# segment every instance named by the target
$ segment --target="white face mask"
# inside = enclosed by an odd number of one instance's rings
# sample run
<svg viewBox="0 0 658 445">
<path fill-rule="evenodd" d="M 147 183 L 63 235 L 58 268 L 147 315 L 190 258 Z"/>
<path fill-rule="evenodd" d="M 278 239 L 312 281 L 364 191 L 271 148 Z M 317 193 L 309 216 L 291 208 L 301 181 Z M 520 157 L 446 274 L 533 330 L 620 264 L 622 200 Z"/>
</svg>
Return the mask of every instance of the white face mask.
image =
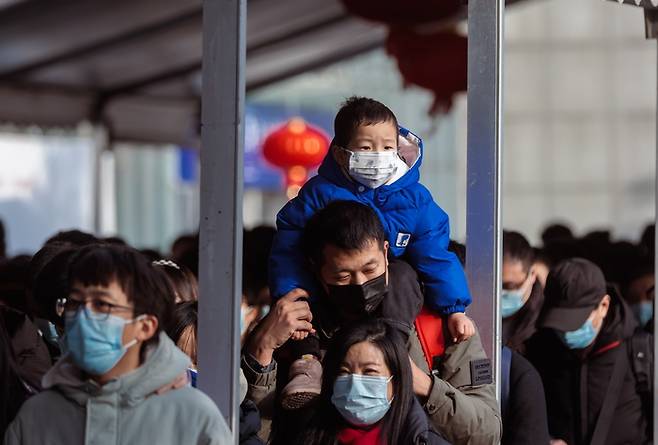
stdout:
<svg viewBox="0 0 658 445">
<path fill-rule="evenodd" d="M 350 154 L 348 169 L 349 175 L 358 182 L 370 188 L 376 188 L 386 183 L 396 172 L 397 168 L 396 161 L 398 157 L 397 151 L 392 150 L 380 152 L 369 152 L 351 151 L 343 148 L 343 150 Z"/>
</svg>

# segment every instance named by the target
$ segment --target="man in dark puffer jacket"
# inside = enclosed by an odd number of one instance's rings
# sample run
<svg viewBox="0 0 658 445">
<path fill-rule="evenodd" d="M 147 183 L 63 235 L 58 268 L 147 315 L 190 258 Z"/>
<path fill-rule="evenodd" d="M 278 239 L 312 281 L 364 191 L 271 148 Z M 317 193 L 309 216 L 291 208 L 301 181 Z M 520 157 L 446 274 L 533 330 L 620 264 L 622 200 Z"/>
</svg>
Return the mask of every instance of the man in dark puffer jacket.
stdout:
<svg viewBox="0 0 658 445">
<path fill-rule="evenodd" d="M 611 288 L 607 288 L 603 274 L 597 266 L 585 259 L 572 259 L 559 264 L 548 276 L 545 292 L 545 307 L 539 320 L 540 329 L 527 343 L 527 356 L 540 373 L 546 392 L 549 430 L 553 438 L 561 439 L 570 445 L 614 445 L 646 443 L 646 421 L 640 396 L 636 391 L 636 380 L 630 362 L 628 347 L 637 324 L 627 305 Z"/>
</svg>

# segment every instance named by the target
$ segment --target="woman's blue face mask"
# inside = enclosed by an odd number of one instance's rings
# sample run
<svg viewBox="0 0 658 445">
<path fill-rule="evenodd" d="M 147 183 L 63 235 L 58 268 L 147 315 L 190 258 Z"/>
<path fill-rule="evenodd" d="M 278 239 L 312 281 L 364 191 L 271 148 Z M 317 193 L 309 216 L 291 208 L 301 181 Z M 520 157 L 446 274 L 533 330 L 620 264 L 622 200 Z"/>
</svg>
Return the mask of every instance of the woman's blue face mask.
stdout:
<svg viewBox="0 0 658 445">
<path fill-rule="evenodd" d="M 389 410 L 392 400 L 388 400 L 388 384 L 393 377 L 377 376 L 369 376 L 353 374 L 340 376 L 335 380 L 331 401 L 343 418 L 352 424 L 358 426 L 373 425 L 382 419 Z"/>
</svg>

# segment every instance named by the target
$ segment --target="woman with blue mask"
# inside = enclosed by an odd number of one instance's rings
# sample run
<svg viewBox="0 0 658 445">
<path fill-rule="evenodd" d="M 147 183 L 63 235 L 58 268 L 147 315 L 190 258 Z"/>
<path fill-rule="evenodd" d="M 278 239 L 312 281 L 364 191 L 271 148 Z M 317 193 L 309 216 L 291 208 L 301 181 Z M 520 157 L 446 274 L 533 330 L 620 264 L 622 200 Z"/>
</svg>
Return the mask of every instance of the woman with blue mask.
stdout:
<svg viewBox="0 0 658 445">
<path fill-rule="evenodd" d="M 323 386 L 319 404 L 308 425 L 300 433 L 294 443 L 315 445 L 328 444 L 350 445 L 409 444 L 423 443 L 445 445 L 449 443 L 431 428 L 427 416 L 414 395 L 411 369 L 405 344 L 398 330 L 382 320 L 369 320 L 341 330 L 333 340 L 324 361 Z"/>
</svg>

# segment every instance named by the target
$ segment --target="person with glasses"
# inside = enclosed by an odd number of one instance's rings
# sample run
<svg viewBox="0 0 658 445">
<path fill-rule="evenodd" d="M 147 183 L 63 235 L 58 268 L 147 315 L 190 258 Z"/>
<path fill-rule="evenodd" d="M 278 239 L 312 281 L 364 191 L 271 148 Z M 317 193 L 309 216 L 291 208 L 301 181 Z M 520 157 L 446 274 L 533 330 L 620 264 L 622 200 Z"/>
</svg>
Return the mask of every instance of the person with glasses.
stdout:
<svg viewBox="0 0 658 445">
<path fill-rule="evenodd" d="M 146 443 L 169 444 L 219 444 L 227 432 L 227 427 L 218 409 L 210 399 L 199 391 L 189 386 L 165 392 L 159 390 L 186 373 L 190 360 L 163 331 L 173 313 L 174 295 L 163 275 L 139 252 L 129 247 L 113 245 L 92 245 L 80 249 L 71 260 L 68 273 L 69 295 L 57 301 L 63 313 L 65 354 L 43 378 L 43 392 L 29 399 L 23 406 L 5 433 L 5 444 L 127 444 Z"/>
</svg>

